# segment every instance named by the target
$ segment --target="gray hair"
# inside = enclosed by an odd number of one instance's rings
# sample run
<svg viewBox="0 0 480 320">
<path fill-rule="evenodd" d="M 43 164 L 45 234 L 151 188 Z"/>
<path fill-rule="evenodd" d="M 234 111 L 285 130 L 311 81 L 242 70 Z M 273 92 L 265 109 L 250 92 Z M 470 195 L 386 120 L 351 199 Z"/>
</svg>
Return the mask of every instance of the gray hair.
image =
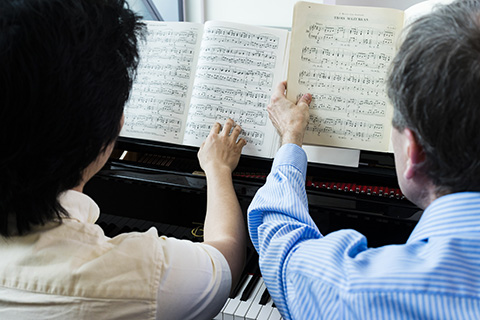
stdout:
<svg viewBox="0 0 480 320">
<path fill-rule="evenodd" d="M 394 106 L 393 126 L 400 131 L 407 128 L 413 131 L 425 152 L 426 160 L 421 169 L 434 182 L 438 194 L 466 191 L 480 191 L 480 126 L 478 127 L 480 119 L 480 0 L 458 0 L 450 4 L 437 7 L 433 12 L 417 20 L 408 28 L 406 36 L 392 64 L 387 83 L 388 95 Z"/>
</svg>

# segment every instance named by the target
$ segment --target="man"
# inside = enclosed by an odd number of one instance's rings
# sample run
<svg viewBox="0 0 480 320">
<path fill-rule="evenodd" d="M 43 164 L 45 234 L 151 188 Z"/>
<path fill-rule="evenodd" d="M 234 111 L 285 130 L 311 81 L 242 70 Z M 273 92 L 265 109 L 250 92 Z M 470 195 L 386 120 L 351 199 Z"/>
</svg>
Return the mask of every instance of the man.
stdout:
<svg viewBox="0 0 480 320">
<path fill-rule="evenodd" d="M 354 230 L 342 230 L 323 236 L 308 214 L 308 205 L 304 186 L 307 160 L 301 147 L 308 116 L 309 95 L 302 97 L 296 105 L 285 99 L 286 83 L 280 84 L 268 108 L 273 123 L 282 137 L 283 145 L 277 154 L 265 186 L 257 194 L 249 208 L 249 230 L 254 245 L 260 256 L 260 265 L 264 280 L 284 319 L 480 319 L 480 131 L 477 126 L 480 118 L 480 2 L 476 0 L 461 0 L 438 9 L 417 21 L 410 29 L 393 63 L 388 82 L 388 93 L 395 107 L 393 140 L 396 168 L 400 187 L 407 198 L 425 210 L 418 224 L 405 244 L 369 249 L 365 237 Z"/>
<path fill-rule="evenodd" d="M 106 162 L 123 123 L 123 107 L 128 98 L 138 61 L 137 37 L 142 37 L 144 27 L 135 14 L 127 8 L 124 0 L 0 0 L 0 144 L 2 148 L 0 165 L 0 319 L 210 319 L 218 313 L 240 273 L 244 264 L 245 232 L 242 213 L 233 189 L 231 174 L 237 164 L 245 141 L 238 138 L 241 129 L 230 120 L 222 127 L 216 124 L 198 153 L 200 163 L 208 178 L 207 213 L 204 230 L 204 244 L 159 236 L 154 228 L 144 233 L 123 234 L 109 239 L 95 222 L 99 215 L 99 209 L 92 199 L 82 193 L 83 186 Z"/>
</svg>

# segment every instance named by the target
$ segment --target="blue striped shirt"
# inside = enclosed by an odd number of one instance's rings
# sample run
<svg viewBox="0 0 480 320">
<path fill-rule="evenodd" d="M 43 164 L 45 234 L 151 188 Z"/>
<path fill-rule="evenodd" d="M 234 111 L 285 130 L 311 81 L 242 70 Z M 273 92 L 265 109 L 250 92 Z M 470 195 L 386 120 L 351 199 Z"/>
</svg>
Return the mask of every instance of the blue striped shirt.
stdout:
<svg viewBox="0 0 480 320">
<path fill-rule="evenodd" d="M 419 222 L 405 244 L 384 246 L 379 248 L 368 248 L 366 238 L 355 230 L 341 230 L 323 236 L 309 215 L 305 185 L 307 162 L 305 152 L 294 144 L 283 145 L 278 152 L 265 186 L 258 191 L 249 208 L 248 217 L 249 230 L 252 241 L 260 257 L 259 261 L 264 280 L 276 305 L 285 319 L 423 319 L 480 319 L 480 193 L 468 192 L 447 195 L 437 199 L 425 210 Z"/>
</svg>

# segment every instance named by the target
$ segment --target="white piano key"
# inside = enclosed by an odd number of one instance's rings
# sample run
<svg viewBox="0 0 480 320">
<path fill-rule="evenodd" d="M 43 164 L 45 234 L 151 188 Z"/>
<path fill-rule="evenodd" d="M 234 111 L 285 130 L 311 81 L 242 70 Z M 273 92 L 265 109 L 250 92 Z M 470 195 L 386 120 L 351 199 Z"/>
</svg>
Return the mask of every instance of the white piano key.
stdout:
<svg viewBox="0 0 480 320">
<path fill-rule="evenodd" d="M 263 306 L 259 303 L 262 295 L 266 287 L 263 281 L 262 277 L 259 282 L 260 283 L 261 283 L 259 290 L 252 303 L 245 317 L 246 320 L 256 320 L 260 311 Z"/>
<path fill-rule="evenodd" d="M 223 320 L 223 312 L 230 301 L 231 300 L 229 297 L 220 311 L 212 320 Z"/>
<path fill-rule="evenodd" d="M 259 279 L 254 288 L 249 298 L 245 301 L 241 301 L 234 315 L 234 320 L 245 320 L 247 314 L 251 306 L 254 302 L 257 295 L 261 295 L 263 291 L 264 290 L 260 291 L 262 287 L 263 282 L 263 278 L 259 278 Z"/>
<path fill-rule="evenodd" d="M 222 313 L 223 315 L 223 320 L 234 320 L 234 314 L 237 308 L 241 301 L 240 298 L 241 298 L 241 294 L 245 289 L 252 277 L 252 275 L 248 275 L 247 279 L 244 282 L 241 288 L 235 297 L 231 299 L 230 300 L 228 304 L 225 308 Z"/>
<path fill-rule="evenodd" d="M 238 283 L 236 285 L 234 290 L 237 290 L 237 287 L 239 287 L 237 293 L 236 292 L 237 296 L 241 290 L 241 286 L 242 286 L 249 281 L 245 280 L 248 278 L 248 274 L 244 273 L 246 274 L 242 274 L 242 276 Z M 211 320 L 223 320 L 223 313 L 229 303 L 229 302 L 233 299 L 229 297 L 226 301 L 224 305 L 218 314 Z"/>
<path fill-rule="evenodd" d="M 269 318 L 267 319 L 270 320 L 281 320 L 282 318 L 282 317 L 278 309 L 279 308 L 274 307 L 271 313 Z"/>
<path fill-rule="evenodd" d="M 274 308 L 273 305 L 273 301 L 271 298 L 270 300 L 267 304 L 262 306 L 260 311 L 256 319 L 257 320 L 269 320 L 269 318 Z"/>
</svg>

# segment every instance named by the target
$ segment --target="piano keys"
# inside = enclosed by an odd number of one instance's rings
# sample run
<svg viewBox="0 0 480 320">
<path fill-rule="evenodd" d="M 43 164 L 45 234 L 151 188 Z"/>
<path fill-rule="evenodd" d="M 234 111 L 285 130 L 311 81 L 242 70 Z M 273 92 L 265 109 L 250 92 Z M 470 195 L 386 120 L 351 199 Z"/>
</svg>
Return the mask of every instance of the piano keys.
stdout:
<svg viewBox="0 0 480 320">
<path fill-rule="evenodd" d="M 254 304 L 261 306 L 260 301 L 256 299 L 257 295 L 260 296 L 263 292 L 267 290 L 263 281 L 259 274 L 253 274 L 248 284 L 241 297 L 241 301 L 236 309 L 234 313 L 234 320 L 241 319 L 247 319 L 247 315 L 250 310 Z"/>
<path fill-rule="evenodd" d="M 220 312 L 213 320 L 278 320 L 283 319 L 280 313 L 274 304 L 268 292 L 261 276 L 250 274 L 244 281 L 239 283 L 241 289 L 239 293 L 232 298 L 229 298 Z M 247 295 L 245 295 L 245 291 L 248 285 L 252 283 L 256 283 L 252 286 L 253 290 Z M 262 297 L 266 296 L 268 298 L 262 303 Z"/>
</svg>

